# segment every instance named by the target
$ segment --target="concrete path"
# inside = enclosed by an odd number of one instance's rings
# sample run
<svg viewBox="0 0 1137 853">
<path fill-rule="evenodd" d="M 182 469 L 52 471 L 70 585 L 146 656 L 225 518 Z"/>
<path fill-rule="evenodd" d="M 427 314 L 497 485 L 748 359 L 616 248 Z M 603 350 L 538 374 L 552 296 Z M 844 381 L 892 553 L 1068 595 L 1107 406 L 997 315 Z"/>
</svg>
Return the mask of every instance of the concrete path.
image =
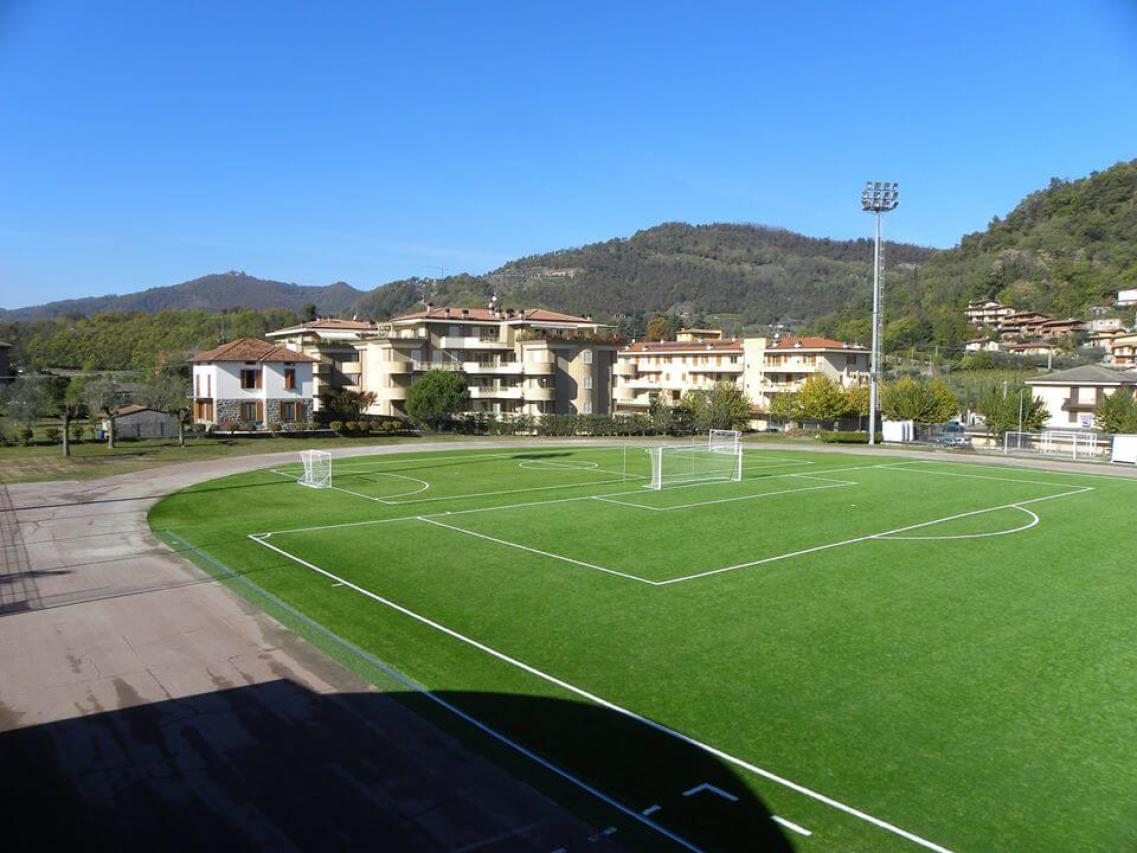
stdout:
<svg viewBox="0 0 1137 853">
<path fill-rule="evenodd" d="M 119 849 L 237 848 L 278 849 L 573 849 L 597 831 L 361 680 L 188 564 L 149 534 L 145 513 L 159 498 L 195 482 L 296 460 L 288 453 L 170 466 L 93 481 L 0 486 L 0 765 L 5 771 L 0 800 L 10 818 L 5 833 L 7 849 L 113 846 Z M 403 445 L 344 450 L 340 456 L 428 449 Z M 470 442 L 436 442 L 429 450 L 474 449 Z M 602 838 L 590 850 L 612 846 Z"/>
</svg>

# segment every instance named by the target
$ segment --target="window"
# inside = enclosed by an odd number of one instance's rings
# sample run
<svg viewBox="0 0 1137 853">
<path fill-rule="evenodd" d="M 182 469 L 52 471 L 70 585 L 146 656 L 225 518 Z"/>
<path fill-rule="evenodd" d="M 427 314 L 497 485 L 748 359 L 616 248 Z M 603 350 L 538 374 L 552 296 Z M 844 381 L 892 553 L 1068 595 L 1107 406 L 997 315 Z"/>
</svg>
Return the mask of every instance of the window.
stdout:
<svg viewBox="0 0 1137 853">
<path fill-rule="evenodd" d="M 284 370 L 284 388 L 287 390 L 296 390 L 296 369 L 293 367 L 286 367 Z"/>
<path fill-rule="evenodd" d="M 246 368 L 241 370 L 241 387 L 246 390 L 259 389 L 262 387 L 261 372 L 260 368 Z"/>
<path fill-rule="evenodd" d="M 242 402 L 240 405 L 240 419 L 245 422 L 258 422 L 263 420 L 261 406 L 261 402 Z"/>
<path fill-rule="evenodd" d="M 593 378 L 591 374 L 586 374 L 583 381 L 583 386 L 585 390 L 591 390 L 593 387 Z"/>
<path fill-rule="evenodd" d="M 590 366 L 593 362 L 593 352 L 591 349 L 587 349 L 582 352 L 583 363 Z"/>
<path fill-rule="evenodd" d="M 592 414 L 592 401 L 585 401 L 583 405 L 583 410 L 584 414 Z"/>
<path fill-rule="evenodd" d="M 201 397 L 201 379 L 200 375 L 195 375 L 194 380 L 194 397 Z"/>
<path fill-rule="evenodd" d="M 211 385 L 212 375 L 207 373 L 206 378 L 206 397 L 212 397 L 212 392 Z"/>
<path fill-rule="evenodd" d="M 212 422 L 213 418 L 213 404 L 210 402 L 203 401 L 195 403 L 195 410 L 194 414 L 195 420 L 202 421 Z"/>
<path fill-rule="evenodd" d="M 280 402 L 280 419 L 284 422 L 293 422 L 297 420 L 297 404 L 294 402 Z"/>
</svg>

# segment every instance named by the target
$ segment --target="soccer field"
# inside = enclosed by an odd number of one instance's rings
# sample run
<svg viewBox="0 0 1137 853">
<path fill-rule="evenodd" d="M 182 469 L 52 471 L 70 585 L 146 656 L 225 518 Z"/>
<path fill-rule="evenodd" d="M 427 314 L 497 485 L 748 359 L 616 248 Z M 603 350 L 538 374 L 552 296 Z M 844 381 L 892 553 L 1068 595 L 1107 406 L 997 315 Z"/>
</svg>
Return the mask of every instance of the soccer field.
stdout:
<svg viewBox="0 0 1137 853">
<path fill-rule="evenodd" d="M 896 457 L 747 448 L 740 480 L 679 484 L 649 491 L 650 465 L 643 446 L 544 446 L 335 459 L 332 489 L 303 488 L 300 464 L 207 482 L 165 499 L 150 512 L 156 533 L 245 594 L 255 590 L 326 637 L 329 633 L 430 691 L 440 722 L 584 814 L 628 846 L 703 849 L 787 845 L 800 850 L 1112 850 L 1137 848 L 1137 578 L 1132 550 L 1137 479 Z"/>
</svg>

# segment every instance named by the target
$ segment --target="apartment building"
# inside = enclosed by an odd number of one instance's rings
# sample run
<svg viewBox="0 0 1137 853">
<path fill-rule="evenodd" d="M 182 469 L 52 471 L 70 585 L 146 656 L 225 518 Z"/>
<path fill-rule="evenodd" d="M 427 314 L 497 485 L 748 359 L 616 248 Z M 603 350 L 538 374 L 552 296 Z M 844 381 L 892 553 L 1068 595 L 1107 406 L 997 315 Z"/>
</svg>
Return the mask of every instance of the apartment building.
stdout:
<svg viewBox="0 0 1137 853">
<path fill-rule="evenodd" d="M 1005 305 L 995 300 L 988 300 L 970 301 L 964 312 L 965 318 L 974 325 L 981 326 L 988 326 L 998 329 L 1004 317 L 1017 313 L 1015 308 Z"/>
<path fill-rule="evenodd" d="M 867 348 L 820 337 L 770 339 L 763 337 L 725 339 L 708 335 L 702 338 L 661 342 L 636 342 L 618 352 L 614 387 L 617 413 L 646 412 L 655 397 L 674 404 L 685 392 L 710 390 L 719 381 L 726 379 L 742 386 L 754 405 L 754 426 L 761 429 L 767 426 L 765 414 L 774 395 L 799 390 L 809 376 L 821 373 L 846 387 L 868 381 L 869 353 Z"/>
<path fill-rule="evenodd" d="M 262 429 L 275 422 L 286 424 L 306 422 L 312 417 L 313 377 L 314 357 L 260 339 L 242 338 L 201 353 L 192 358 L 192 379 L 193 413 L 195 422 L 220 426 L 230 422 L 242 428 Z"/>
<path fill-rule="evenodd" d="M 425 372 L 438 369 L 459 372 L 466 380 L 469 393 L 469 413 L 542 415 L 608 413 L 611 409 L 611 373 L 620 342 L 606 327 L 587 318 L 539 309 L 520 311 L 500 309 L 493 302 L 488 309 L 437 307 L 395 318 L 381 325 L 368 339 L 355 345 L 361 372 L 360 389 L 376 393 L 377 399 L 367 413 L 391 416 L 406 416 L 407 389 Z"/>
<path fill-rule="evenodd" d="M 361 369 L 356 344 L 377 332 L 377 323 L 329 318 L 316 320 L 270 332 L 265 336 L 270 340 L 311 357 L 314 361 L 313 388 L 313 404 L 315 412 L 321 409 L 320 395 L 325 392 L 345 389 L 359 390 Z"/>
<path fill-rule="evenodd" d="M 1114 364 L 1129 367 L 1137 366 L 1137 332 L 1129 332 L 1125 333 L 1115 333 L 1109 344 L 1109 361 Z"/>
<path fill-rule="evenodd" d="M 1130 388 L 1137 386 L 1137 373 L 1096 365 L 1086 365 L 1025 380 L 1034 395 L 1044 401 L 1048 416 L 1046 427 L 1050 429 L 1092 429 L 1094 425 L 1094 413 L 1104 398 L 1123 387 Z"/>
</svg>

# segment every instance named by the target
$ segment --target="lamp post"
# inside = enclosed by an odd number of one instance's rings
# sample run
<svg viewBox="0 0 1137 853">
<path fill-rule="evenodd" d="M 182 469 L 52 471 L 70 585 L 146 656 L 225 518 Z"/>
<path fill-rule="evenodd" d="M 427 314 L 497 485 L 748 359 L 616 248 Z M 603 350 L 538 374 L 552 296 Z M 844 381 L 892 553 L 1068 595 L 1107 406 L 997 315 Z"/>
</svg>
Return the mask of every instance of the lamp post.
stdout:
<svg viewBox="0 0 1137 853">
<path fill-rule="evenodd" d="M 863 211 L 873 213 L 875 217 L 875 232 L 873 285 L 872 333 L 870 371 L 870 402 L 868 443 L 874 446 L 876 439 L 876 417 L 878 406 L 878 397 L 880 352 L 881 274 L 882 261 L 881 232 L 881 216 L 894 209 L 898 205 L 899 184 L 894 182 L 871 181 L 866 183 L 861 198 Z"/>
</svg>

